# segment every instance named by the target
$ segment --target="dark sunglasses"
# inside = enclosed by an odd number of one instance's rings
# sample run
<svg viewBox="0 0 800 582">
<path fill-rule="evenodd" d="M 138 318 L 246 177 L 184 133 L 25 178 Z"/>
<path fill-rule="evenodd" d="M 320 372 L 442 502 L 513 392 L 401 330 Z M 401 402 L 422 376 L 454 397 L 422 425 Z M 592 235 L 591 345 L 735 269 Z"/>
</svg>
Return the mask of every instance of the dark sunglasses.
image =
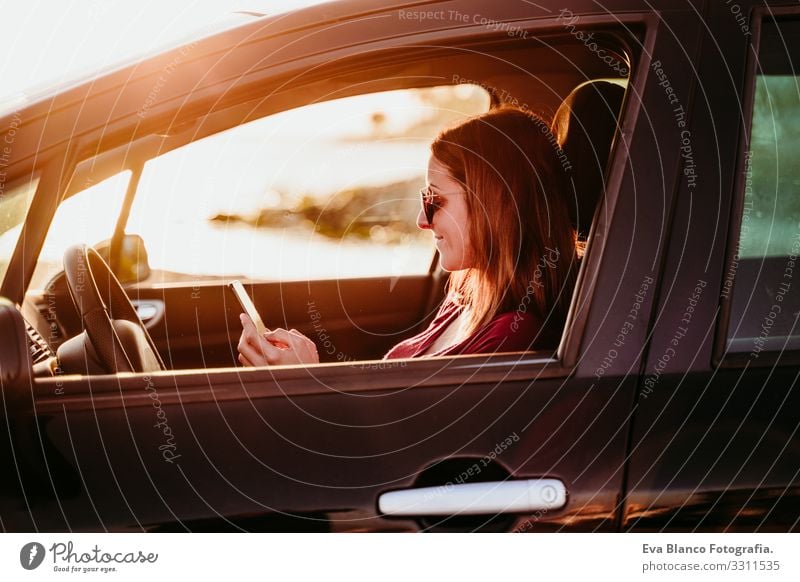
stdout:
<svg viewBox="0 0 800 582">
<path fill-rule="evenodd" d="M 422 206 L 428 225 L 432 225 L 433 218 L 435 214 L 441 207 L 439 200 L 439 196 L 435 194 L 431 191 L 430 187 L 427 187 L 420 190 L 421 200 Z"/>
</svg>

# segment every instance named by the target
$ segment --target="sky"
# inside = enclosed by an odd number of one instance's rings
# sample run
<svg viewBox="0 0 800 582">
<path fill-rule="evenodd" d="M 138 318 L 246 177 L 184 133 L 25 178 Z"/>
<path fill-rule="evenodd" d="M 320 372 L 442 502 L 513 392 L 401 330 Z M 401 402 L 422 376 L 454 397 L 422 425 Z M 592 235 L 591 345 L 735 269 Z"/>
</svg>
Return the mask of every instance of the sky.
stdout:
<svg viewBox="0 0 800 582">
<path fill-rule="evenodd" d="M 319 0 L 189 0 L 171 3 L 160 0 L 11 0 L 0 0 L 0 12 L 3 24 L 4 49 L 0 54 L 0 110 L 5 109 L 3 105 L 16 102 L 21 94 L 32 92 L 39 88 L 68 81 L 173 42 L 214 23 L 230 19 L 231 23 L 247 21 L 248 17 L 234 14 L 239 9 L 275 14 L 323 1 Z"/>
</svg>

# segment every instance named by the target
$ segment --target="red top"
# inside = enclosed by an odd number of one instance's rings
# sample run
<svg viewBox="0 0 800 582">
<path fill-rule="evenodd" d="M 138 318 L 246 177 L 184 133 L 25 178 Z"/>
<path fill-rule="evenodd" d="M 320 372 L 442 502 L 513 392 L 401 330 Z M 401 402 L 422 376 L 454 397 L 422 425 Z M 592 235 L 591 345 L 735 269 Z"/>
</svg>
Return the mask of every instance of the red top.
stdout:
<svg viewBox="0 0 800 582">
<path fill-rule="evenodd" d="M 451 301 L 445 300 L 434 319 L 425 331 L 396 345 L 385 355 L 383 359 L 408 358 L 423 356 L 437 356 L 522 351 L 547 348 L 556 348 L 559 338 L 550 336 L 544 331 L 531 314 L 519 311 L 502 313 L 498 315 L 489 322 L 463 341 L 431 354 L 424 353 L 428 348 L 442 333 L 447 326 L 459 314 L 461 307 Z"/>
</svg>

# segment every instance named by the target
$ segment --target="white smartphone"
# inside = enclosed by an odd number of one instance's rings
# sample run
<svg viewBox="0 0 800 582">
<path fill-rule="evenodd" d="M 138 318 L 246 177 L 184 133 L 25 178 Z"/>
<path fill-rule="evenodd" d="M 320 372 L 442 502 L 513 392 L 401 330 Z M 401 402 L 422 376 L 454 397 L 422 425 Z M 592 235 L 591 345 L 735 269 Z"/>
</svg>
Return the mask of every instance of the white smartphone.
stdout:
<svg viewBox="0 0 800 582">
<path fill-rule="evenodd" d="M 239 280 L 233 280 L 227 286 L 232 290 L 244 312 L 249 316 L 255 325 L 259 335 L 263 335 L 267 330 L 260 315 L 256 309 L 251 299 L 246 292 L 242 284 Z"/>
</svg>

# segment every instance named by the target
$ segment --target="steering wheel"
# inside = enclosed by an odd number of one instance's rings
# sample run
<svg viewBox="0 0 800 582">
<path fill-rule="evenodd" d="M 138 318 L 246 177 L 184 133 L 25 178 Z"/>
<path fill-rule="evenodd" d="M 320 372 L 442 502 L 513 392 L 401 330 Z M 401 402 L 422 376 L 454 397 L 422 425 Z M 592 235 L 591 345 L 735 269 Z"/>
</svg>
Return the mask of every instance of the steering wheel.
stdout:
<svg viewBox="0 0 800 582">
<path fill-rule="evenodd" d="M 128 372 L 148 372 L 166 369 L 151 337 L 117 278 L 96 250 L 86 245 L 76 245 L 65 251 L 64 268 L 70 294 L 82 321 L 89 345 L 85 346 L 88 356 L 93 352 L 100 365 L 107 373 Z M 108 303 L 104 302 L 103 297 L 108 297 Z"/>
</svg>

